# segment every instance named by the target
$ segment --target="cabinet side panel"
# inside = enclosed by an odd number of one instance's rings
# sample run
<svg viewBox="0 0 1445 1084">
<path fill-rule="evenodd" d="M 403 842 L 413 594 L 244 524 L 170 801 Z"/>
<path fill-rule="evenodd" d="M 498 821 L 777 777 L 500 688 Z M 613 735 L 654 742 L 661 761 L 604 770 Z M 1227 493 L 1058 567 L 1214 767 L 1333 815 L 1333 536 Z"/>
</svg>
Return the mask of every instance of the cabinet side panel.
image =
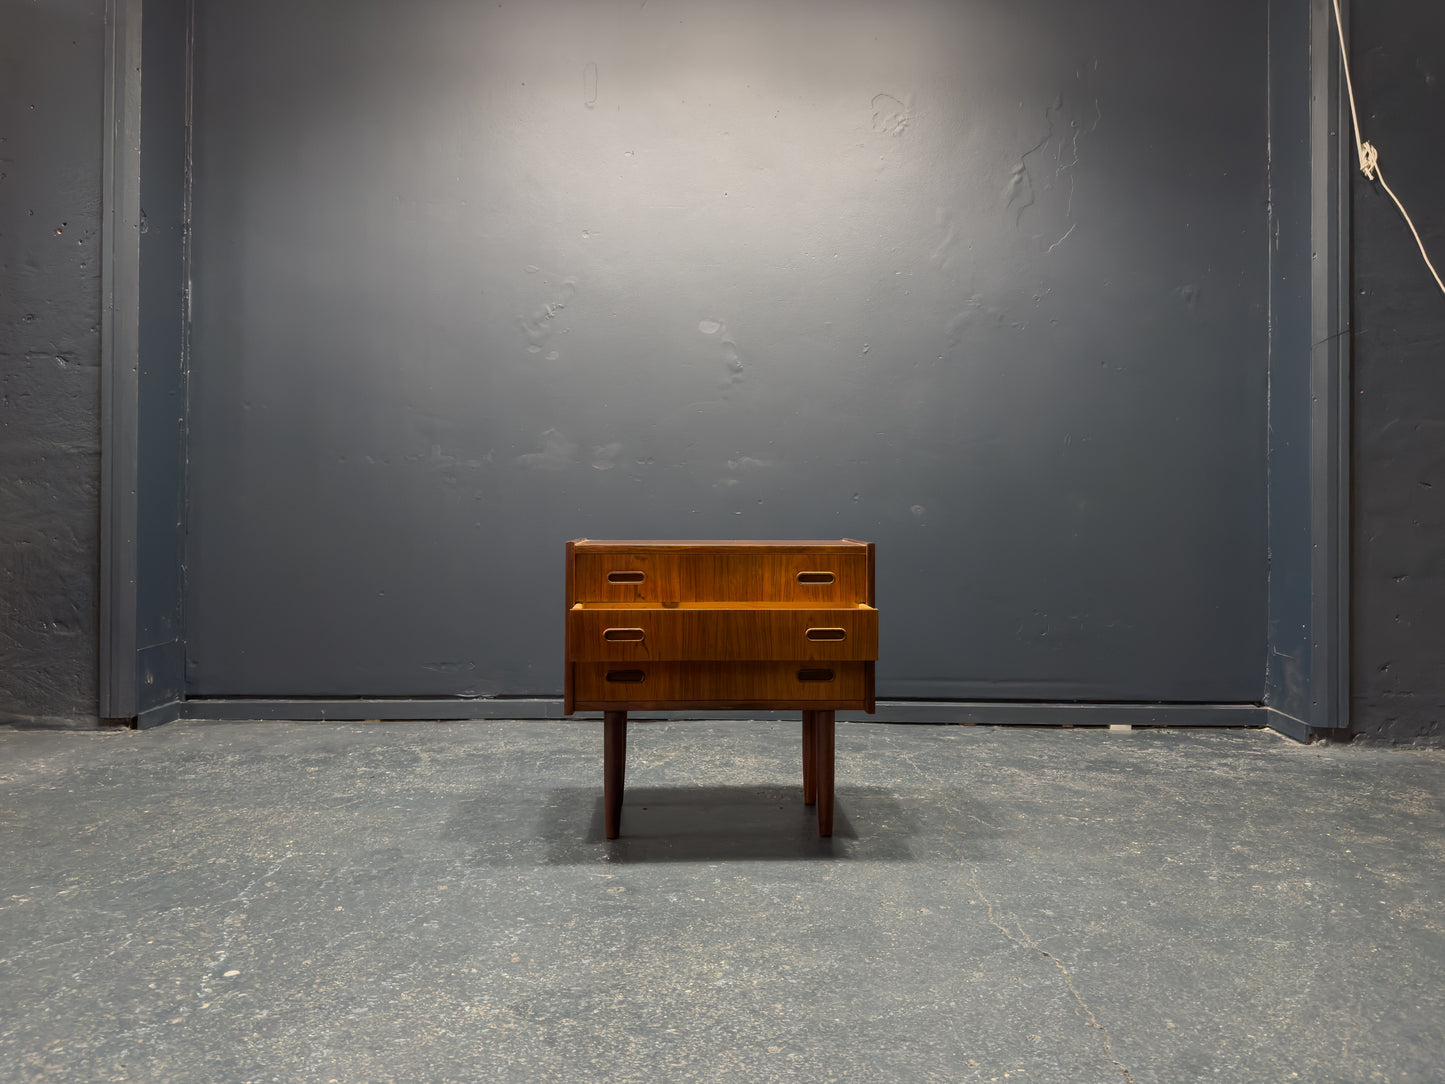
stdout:
<svg viewBox="0 0 1445 1084">
<path fill-rule="evenodd" d="M 575 599 L 575 574 L 576 546 L 574 541 L 567 541 L 565 549 L 564 623 L 564 714 L 569 715 L 574 712 L 574 677 L 572 631 L 572 623 L 568 616 Z"/>
</svg>

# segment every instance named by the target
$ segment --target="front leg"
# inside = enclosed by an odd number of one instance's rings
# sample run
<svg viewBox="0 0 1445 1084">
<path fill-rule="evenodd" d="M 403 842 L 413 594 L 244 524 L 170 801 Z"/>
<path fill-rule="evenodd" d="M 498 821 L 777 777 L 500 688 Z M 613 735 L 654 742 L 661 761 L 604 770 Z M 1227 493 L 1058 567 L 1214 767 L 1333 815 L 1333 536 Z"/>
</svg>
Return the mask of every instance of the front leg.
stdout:
<svg viewBox="0 0 1445 1084">
<path fill-rule="evenodd" d="M 834 756 L 835 714 L 833 710 L 821 710 L 814 713 L 816 761 L 815 769 L 817 793 L 817 809 L 820 837 L 831 837 L 833 833 L 834 809 Z"/>
<path fill-rule="evenodd" d="M 802 746 L 803 794 L 805 805 L 813 805 L 816 801 L 816 725 L 815 720 L 818 713 L 810 710 L 802 710 Z"/>
<path fill-rule="evenodd" d="M 625 775 L 627 716 L 627 711 L 606 711 L 604 715 L 604 806 L 605 834 L 607 839 L 617 839 L 619 834 Z"/>
</svg>

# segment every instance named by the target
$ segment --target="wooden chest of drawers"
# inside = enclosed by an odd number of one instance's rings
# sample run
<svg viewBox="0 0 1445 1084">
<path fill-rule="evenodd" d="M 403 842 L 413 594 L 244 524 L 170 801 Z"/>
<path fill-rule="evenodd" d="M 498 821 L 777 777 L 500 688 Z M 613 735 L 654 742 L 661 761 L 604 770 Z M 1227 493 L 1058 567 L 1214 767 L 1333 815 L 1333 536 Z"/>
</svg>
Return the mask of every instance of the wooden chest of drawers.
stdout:
<svg viewBox="0 0 1445 1084">
<path fill-rule="evenodd" d="M 627 711 L 678 708 L 802 710 L 804 799 L 818 804 L 820 834 L 832 834 L 833 712 L 838 709 L 874 711 L 874 672 L 878 630 L 874 596 L 874 545 L 855 541 L 598 541 L 583 539 L 567 543 L 565 713 L 596 709 L 605 712 L 604 787 L 608 838 L 615 838 L 619 828 Z"/>
</svg>

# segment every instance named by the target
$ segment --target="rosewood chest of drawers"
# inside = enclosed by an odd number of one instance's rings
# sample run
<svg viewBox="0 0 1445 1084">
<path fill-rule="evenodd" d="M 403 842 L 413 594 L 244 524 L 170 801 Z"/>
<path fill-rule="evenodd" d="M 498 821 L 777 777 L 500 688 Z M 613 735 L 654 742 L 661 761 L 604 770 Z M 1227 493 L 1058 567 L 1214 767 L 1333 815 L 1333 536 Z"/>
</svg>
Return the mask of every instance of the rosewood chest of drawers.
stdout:
<svg viewBox="0 0 1445 1084">
<path fill-rule="evenodd" d="M 604 711 L 604 805 L 607 838 L 618 837 L 625 770 L 626 723 L 629 710 L 676 709 L 801 710 L 804 801 L 817 804 L 820 835 L 832 835 L 834 712 L 839 709 L 873 711 L 878 627 L 874 596 L 874 545 L 855 541 L 601 541 L 584 539 L 566 543 L 566 594 L 565 711 Z"/>
</svg>

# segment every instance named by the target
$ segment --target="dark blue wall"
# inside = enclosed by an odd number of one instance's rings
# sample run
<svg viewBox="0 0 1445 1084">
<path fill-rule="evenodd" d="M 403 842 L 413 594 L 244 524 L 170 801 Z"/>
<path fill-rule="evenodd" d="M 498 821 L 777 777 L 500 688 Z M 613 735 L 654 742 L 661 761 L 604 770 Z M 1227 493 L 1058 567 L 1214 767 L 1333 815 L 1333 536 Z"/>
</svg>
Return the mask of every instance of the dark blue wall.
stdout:
<svg viewBox="0 0 1445 1084">
<path fill-rule="evenodd" d="M 0 722 L 94 725 L 97 709 L 100 350 L 100 201 L 103 133 L 104 5 L 100 0 L 56 0 L 42 4 L 0 0 Z"/>
<path fill-rule="evenodd" d="M 1387 196 L 1356 172 L 1353 195 L 1355 303 L 1354 380 L 1353 730 L 1396 741 L 1445 741 L 1445 451 L 1445 299 L 1421 261 L 1415 242 Z M 1366 138 L 1377 146 L 1384 176 L 1411 213 L 1437 267 L 1445 274 L 1445 211 L 1440 180 L 1445 174 L 1445 147 L 1439 136 L 1445 112 L 1445 6 L 1397 1 L 1356 5 L 1352 17 L 1355 86 Z"/>
<path fill-rule="evenodd" d="M 561 544 L 572 536 L 860 537 L 878 542 L 884 625 L 879 695 L 1258 702 L 1266 659 L 1267 18 L 1260 4 L 1150 5 L 1128 2 L 821 3 L 228 3 L 198 2 L 195 286 L 187 626 L 190 692 L 209 695 L 431 695 L 556 692 L 560 686 Z"/>
</svg>

